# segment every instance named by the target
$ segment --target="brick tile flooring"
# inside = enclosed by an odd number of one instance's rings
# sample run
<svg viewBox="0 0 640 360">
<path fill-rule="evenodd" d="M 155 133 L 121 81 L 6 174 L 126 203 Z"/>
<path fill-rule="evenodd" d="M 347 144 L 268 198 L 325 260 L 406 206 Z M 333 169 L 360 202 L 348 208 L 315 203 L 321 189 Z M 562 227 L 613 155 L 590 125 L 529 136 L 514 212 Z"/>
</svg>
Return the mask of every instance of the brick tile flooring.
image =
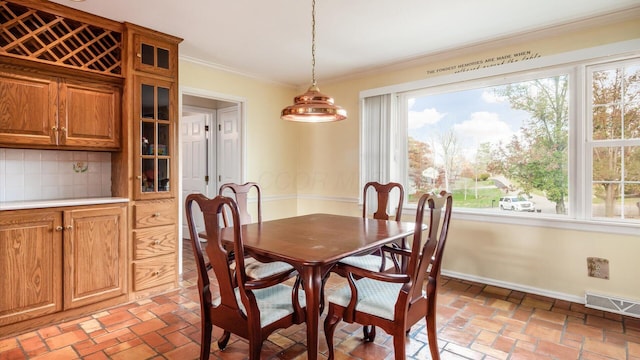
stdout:
<svg viewBox="0 0 640 360">
<path fill-rule="evenodd" d="M 438 336 L 442 359 L 616 359 L 640 360 L 640 320 L 586 308 L 582 305 L 477 283 L 444 277 L 438 300 L 437 322 L 439 331 Z M 15 359 L 96 359 L 132 360 L 145 359 L 196 359 L 199 355 L 200 324 L 195 267 L 189 245 L 185 244 L 184 273 L 181 278 L 179 290 L 124 305 L 67 322 L 10 337 L 0 338 L 0 360 Z M 374 343 L 363 343 L 360 325 L 342 323 L 335 333 L 336 359 L 393 359 L 392 339 L 380 329 Z M 302 324 L 275 333 L 263 344 L 262 359 L 306 359 L 306 326 Z M 248 348 L 246 341 L 234 336 L 224 351 L 219 350 L 215 341 L 221 334 L 220 328 L 214 330 L 210 359 L 246 359 Z M 426 336 L 425 323 L 413 326 L 406 344 L 410 359 L 430 359 Z M 333 275 L 327 283 L 327 292 L 343 284 L 343 280 Z M 321 333 L 320 350 L 322 359 L 326 358 L 326 344 Z"/>
</svg>

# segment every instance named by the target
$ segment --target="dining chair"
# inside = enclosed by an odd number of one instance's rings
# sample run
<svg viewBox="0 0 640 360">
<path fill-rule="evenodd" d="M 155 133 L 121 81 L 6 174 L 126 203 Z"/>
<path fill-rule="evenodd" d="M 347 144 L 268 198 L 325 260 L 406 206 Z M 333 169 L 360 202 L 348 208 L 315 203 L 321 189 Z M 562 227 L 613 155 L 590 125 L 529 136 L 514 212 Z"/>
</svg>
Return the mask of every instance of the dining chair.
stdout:
<svg viewBox="0 0 640 360">
<path fill-rule="evenodd" d="M 210 199 L 201 194 L 190 194 L 186 199 L 186 209 L 192 248 L 195 257 L 198 276 L 198 286 L 201 308 L 201 346 L 200 359 L 209 359 L 213 325 L 223 329 L 223 334 L 218 340 L 219 349 L 224 350 L 232 333 L 249 340 L 249 359 L 259 359 L 263 342 L 274 331 L 304 322 L 305 318 L 304 312 L 305 300 L 304 291 L 299 291 L 301 278 L 297 277 L 293 286 L 282 283 L 290 277 L 287 273 L 280 274 L 264 279 L 250 279 L 244 269 L 244 247 L 241 229 L 240 212 L 233 198 L 221 196 Z M 227 212 L 233 222 L 233 250 L 236 254 L 235 261 L 236 265 L 235 270 L 230 268 L 228 260 L 229 252 L 225 247 L 220 237 L 220 229 L 225 225 L 221 222 L 222 212 Z M 205 220 L 205 231 L 207 236 L 206 253 L 211 267 L 207 266 L 194 220 L 194 202 L 198 206 Z M 213 293 L 211 288 L 216 288 L 215 282 L 220 294 Z M 210 269 L 212 269 L 215 280 L 210 279 Z"/>
<path fill-rule="evenodd" d="M 239 221 L 241 225 L 252 223 L 252 218 L 249 209 L 249 202 L 248 200 L 250 193 L 254 192 L 257 200 L 256 212 L 257 218 L 257 223 L 262 223 L 262 212 L 261 189 L 258 183 L 254 182 L 247 182 L 243 184 L 229 183 L 222 184 L 219 189 L 219 195 L 232 195 L 237 205 L 239 212 Z M 275 262 L 263 262 L 248 256 L 245 261 L 247 275 L 251 278 L 257 279 L 272 276 L 278 273 L 283 273 L 288 272 L 294 276 L 293 267 L 288 263 L 279 261 Z M 229 218 L 226 210 L 222 214 L 225 226 L 229 226 L 233 225 Z M 233 259 L 233 255 L 229 259 Z"/>
<path fill-rule="evenodd" d="M 388 273 L 371 271 L 345 264 L 338 264 L 347 275 L 348 284 L 332 293 L 328 298 L 328 312 L 324 324 L 324 329 L 329 352 L 329 359 L 334 359 L 334 348 L 333 337 L 336 327 L 341 320 L 350 323 L 358 323 L 372 328 L 365 340 L 371 342 L 375 337 L 375 327 L 379 327 L 393 337 L 395 359 L 406 359 L 405 338 L 411 327 L 422 318 L 426 318 L 428 341 L 432 359 L 439 359 L 436 328 L 436 307 L 437 293 L 443 255 L 448 233 L 452 206 L 452 194 L 443 191 L 438 195 L 424 193 L 419 200 L 416 212 L 415 229 L 410 249 L 391 249 L 397 254 L 409 258 L 405 273 Z M 426 241 L 422 241 L 425 205 L 427 205 L 429 216 Z"/>
<path fill-rule="evenodd" d="M 375 210 L 371 216 L 373 219 L 388 220 L 393 217 L 389 213 L 389 204 L 393 189 L 396 189 L 396 195 L 398 199 L 395 209 L 395 221 L 401 221 L 402 209 L 404 198 L 404 191 L 403 187 L 400 183 L 392 182 L 384 184 L 377 182 L 367 182 L 363 189 L 363 218 L 367 218 L 370 211 L 368 206 L 372 203 L 368 201 L 372 189 L 376 194 Z M 350 265 L 373 271 L 378 271 L 390 270 L 391 266 L 395 266 L 397 272 L 401 266 L 398 262 L 396 257 L 385 254 L 384 247 L 377 250 L 374 253 L 356 256 L 350 256 L 341 260 L 341 263 Z"/>
</svg>

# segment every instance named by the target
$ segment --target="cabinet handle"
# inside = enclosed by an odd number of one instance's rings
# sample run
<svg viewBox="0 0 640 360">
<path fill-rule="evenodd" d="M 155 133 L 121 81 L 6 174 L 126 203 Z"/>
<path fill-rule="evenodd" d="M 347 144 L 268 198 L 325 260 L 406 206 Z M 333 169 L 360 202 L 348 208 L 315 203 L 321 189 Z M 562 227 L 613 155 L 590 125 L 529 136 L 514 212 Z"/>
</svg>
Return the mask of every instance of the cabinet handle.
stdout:
<svg viewBox="0 0 640 360">
<path fill-rule="evenodd" d="M 161 243 L 161 241 L 159 240 L 155 240 L 154 243 L 154 245 L 160 245 Z"/>
<path fill-rule="evenodd" d="M 71 225 L 67 225 L 65 228 L 65 230 L 73 230 L 73 226 Z"/>
<path fill-rule="evenodd" d="M 57 126 L 53 126 L 51 129 L 54 134 L 55 140 L 55 145 L 57 146 L 59 145 L 58 136 L 58 128 Z M 56 115 L 56 123 L 57 121 L 57 113 Z"/>
<path fill-rule="evenodd" d="M 62 231 L 63 229 L 63 227 L 61 226 L 56 226 L 55 229 L 57 231 Z"/>
<path fill-rule="evenodd" d="M 141 54 L 141 53 L 136 53 L 136 55 L 139 59 L 140 58 L 142 57 Z"/>
<path fill-rule="evenodd" d="M 151 274 L 154 276 L 159 276 L 160 272 L 159 271 L 155 271 Z"/>
<path fill-rule="evenodd" d="M 154 213 L 151 215 L 154 217 L 160 217 L 161 214 L 158 212 Z"/>
<path fill-rule="evenodd" d="M 142 176 L 140 175 L 136 177 L 139 181 L 140 180 L 142 179 Z"/>
</svg>

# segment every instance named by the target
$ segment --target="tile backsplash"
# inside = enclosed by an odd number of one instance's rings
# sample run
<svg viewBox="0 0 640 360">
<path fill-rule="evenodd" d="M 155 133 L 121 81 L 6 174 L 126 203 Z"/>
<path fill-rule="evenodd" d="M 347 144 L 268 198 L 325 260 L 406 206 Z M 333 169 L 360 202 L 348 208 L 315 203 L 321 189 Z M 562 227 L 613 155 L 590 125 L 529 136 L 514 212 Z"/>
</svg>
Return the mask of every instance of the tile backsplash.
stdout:
<svg viewBox="0 0 640 360">
<path fill-rule="evenodd" d="M 111 197 L 111 153 L 106 152 L 40 150 L 0 148 L 0 201 L 48 200 L 93 197 Z"/>
</svg>

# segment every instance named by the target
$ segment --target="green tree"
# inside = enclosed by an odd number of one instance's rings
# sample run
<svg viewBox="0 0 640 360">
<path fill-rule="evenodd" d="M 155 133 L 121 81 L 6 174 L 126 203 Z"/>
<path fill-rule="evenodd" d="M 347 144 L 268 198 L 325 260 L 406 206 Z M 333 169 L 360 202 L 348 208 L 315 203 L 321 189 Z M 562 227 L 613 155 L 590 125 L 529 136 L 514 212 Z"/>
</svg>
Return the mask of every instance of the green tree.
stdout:
<svg viewBox="0 0 640 360">
<path fill-rule="evenodd" d="M 513 109 L 527 111 L 531 117 L 524 123 L 521 129 L 521 137 L 513 137 L 509 143 L 494 150 L 493 162 L 488 168 L 498 170 L 519 184 L 525 193 L 529 193 L 534 189 L 543 191 L 548 199 L 556 204 L 556 213 L 562 214 L 566 213 L 565 199 L 568 193 L 568 95 L 568 81 L 566 75 L 509 85 L 496 89 L 496 93 L 507 98 Z"/>
</svg>

